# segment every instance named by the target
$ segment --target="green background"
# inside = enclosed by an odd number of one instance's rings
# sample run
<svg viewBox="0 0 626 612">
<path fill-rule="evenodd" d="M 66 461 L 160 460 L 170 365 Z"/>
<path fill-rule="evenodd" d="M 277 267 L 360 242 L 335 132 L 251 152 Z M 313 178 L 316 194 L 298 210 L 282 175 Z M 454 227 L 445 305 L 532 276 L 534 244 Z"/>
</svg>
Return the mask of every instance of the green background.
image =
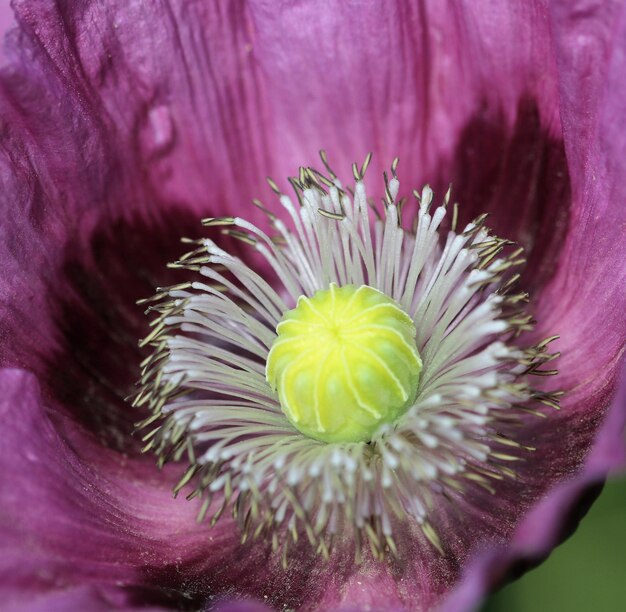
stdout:
<svg viewBox="0 0 626 612">
<path fill-rule="evenodd" d="M 533 612 L 537 611 L 598 612 L 626 612 L 626 479 L 608 481 L 603 491 L 572 537 L 554 551 L 550 557 L 540 566 L 492 596 L 484 605 L 481 612 Z"/>
</svg>

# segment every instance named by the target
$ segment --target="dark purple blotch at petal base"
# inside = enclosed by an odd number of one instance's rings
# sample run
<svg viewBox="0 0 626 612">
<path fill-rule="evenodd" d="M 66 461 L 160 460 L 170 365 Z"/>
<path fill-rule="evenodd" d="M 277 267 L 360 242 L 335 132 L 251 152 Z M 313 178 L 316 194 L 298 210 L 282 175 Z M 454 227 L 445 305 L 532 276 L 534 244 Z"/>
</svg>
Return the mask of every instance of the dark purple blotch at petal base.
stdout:
<svg viewBox="0 0 626 612">
<path fill-rule="evenodd" d="M 367 1 L 356 9 L 341 2 L 283 2 L 278 12 L 274 1 L 228 2 L 65 2 L 17 0 L 19 30 L 10 33 L 0 84 L 0 206 L 0 361 L 2 428 L 0 489 L 0 588 L 5 602 L 17 609 L 254 609 L 290 607 L 308 609 L 470 609 L 519 562 L 541 560 L 564 534 L 564 522 L 584 492 L 623 462 L 623 394 L 615 399 L 626 332 L 625 264 L 626 26 L 622 2 L 459 2 L 450 7 L 436 0 L 391 4 Z M 441 193 L 452 180 L 464 221 L 488 210 L 494 230 L 521 242 L 529 252 L 523 284 L 533 291 L 538 338 L 560 332 L 559 378 L 545 382 L 567 390 L 561 411 L 527 423 L 522 441 L 538 449 L 519 468 L 519 481 L 502 485 L 494 496 L 469 494 L 457 520 L 438 510 L 438 528 L 447 537 L 444 557 L 417 545 L 399 562 L 353 564 L 351 554 L 339 549 L 327 564 L 301 550 L 285 573 L 265 542 L 240 546 L 237 530 L 228 519 L 211 529 L 195 523 L 196 504 L 171 497 L 170 489 L 181 473 L 177 465 L 158 472 L 130 435 L 136 416 L 125 403 L 142 358 L 135 339 L 145 334 L 145 320 L 134 301 L 180 279 L 163 265 L 185 250 L 178 237 L 200 235 L 199 217 L 217 215 L 257 216 L 251 197 L 270 202 L 264 176 L 271 173 L 283 187 L 300 164 L 315 162 L 319 148 L 325 148 L 339 173 L 350 177 L 350 164 L 373 150 L 372 178 L 399 155 L 401 184 L 408 189 L 430 181 Z"/>
</svg>

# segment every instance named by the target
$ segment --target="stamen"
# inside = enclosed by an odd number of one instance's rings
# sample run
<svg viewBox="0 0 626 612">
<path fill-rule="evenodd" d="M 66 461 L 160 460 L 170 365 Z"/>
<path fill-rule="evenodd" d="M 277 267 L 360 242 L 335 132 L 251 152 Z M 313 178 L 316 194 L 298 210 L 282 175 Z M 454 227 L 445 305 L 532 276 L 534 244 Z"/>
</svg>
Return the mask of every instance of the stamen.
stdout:
<svg viewBox="0 0 626 612">
<path fill-rule="evenodd" d="M 255 199 L 273 229 L 271 234 L 236 216 L 205 219 L 205 225 L 242 240 L 278 281 L 274 287 L 261 272 L 219 248 L 212 240 L 190 241 L 194 249 L 172 266 L 190 272 L 187 282 L 158 290 L 156 297 L 143 301 L 155 316 L 142 346 L 151 346 L 154 353 L 142 362 L 142 377 L 132 405 L 152 412 L 137 425 L 146 429 L 144 450 L 158 453 L 158 465 L 187 458 L 189 466 L 173 490 L 189 489 L 188 498 L 199 497 L 199 519 L 215 523 L 228 509 L 241 526 L 242 540 L 266 537 L 288 564 L 289 542 L 303 539 L 327 559 L 337 538 L 352 540 L 358 561 L 366 548 L 376 558 L 402 554 L 403 542 L 394 537 L 400 525 L 415 527 L 423 545 L 445 553 L 451 534 L 438 531 L 440 516 L 458 498 L 479 489 L 493 495 L 502 480 L 516 478 L 516 464 L 534 449 L 516 439 L 513 424 L 523 424 L 528 415 L 545 416 L 544 410 L 558 408 L 561 393 L 533 389 L 530 378 L 554 375 L 556 369 L 541 367 L 556 357 L 547 350 L 555 335 L 527 348 L 519 340 L 534 322 L 521 308 L 529 296 L 514 289 L 523 252 L 487 231 L 484 214 L 458 230 L 458 207 L 454 203 L 446 232 L 450 190 L 440 206 L 434 207 L 431 187 L 413 192 L 418 204 L 414 210 L 400 194 L 396 159 L 383 181 L 384 199 L 372 220 L 364 179 L 372 156 L 353 166 L 354 188 L 344 188 L 321 152 L 325 173 L 305 167 L 290 182 L 296 193 L 296 203 L 268 178 L 290 225 Z"/>
</svg>

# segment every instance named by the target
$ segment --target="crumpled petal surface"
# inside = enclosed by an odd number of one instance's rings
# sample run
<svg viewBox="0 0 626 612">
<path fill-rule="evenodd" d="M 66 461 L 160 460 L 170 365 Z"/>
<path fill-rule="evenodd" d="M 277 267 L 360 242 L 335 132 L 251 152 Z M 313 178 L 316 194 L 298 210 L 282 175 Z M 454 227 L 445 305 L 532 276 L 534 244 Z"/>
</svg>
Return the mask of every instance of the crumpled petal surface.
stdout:
<svg viewBox="0 0 626 612">
<path fill-rule="evenodd" d="M 557 493 L 534 505 L 553 483 L 568 477 L 575 492 L 602 476 L 608 464 L 592 473 L 580 466 L 606 445 L 602 437 L 592 444 L 614 391 L 625 332 L 623 210 L 624 136 L 624 12 L 621 3 L 583 3 L 468 2 L 363 3 L 357 10 L 343 2 L 314 3 L 234 2 L 64 2 L 16 2 L 21 31 L 10 34 L 9 62 L 0 79 L 2 214 L 0 241 L 1 362 L 16 369 L 2 372 L 4 432 L 2 459 L 16 479 L 3 484 L 0 529 L 7 533 L 4 582 L 20 606 L 36 595 L 114 598 L 111 605 L 208 606 L 225 598 L 256 597 L 274 607 L 429 609 L 457 584 L 464 606 L 472 606 L 495 580 L 488 558 L 513 561 L 520 555 L 543 555 L 558 538 L 560 519 L 577 496 Z M 195 504 L 170 498 L 176 470 L 159 474 L 129 436 L 134 419 L 123 401 L 137 375 L 137 339 L 144 334 L 145 321 L 133 301 L 180 279 L 162 270 L 180 252 L 179 235 L 197 235 L 199 216 L 236 214 L 253 218 L 252 196 L 267 196 L 262 177 L 271 173 L 280 183 L 301 164 L 314 162 L 318 148 L 326 148 L 338 171 L 349 176 L 349 164 L 374 150 L 373 177 L 398 154 L 403 185 L 416 187 L 427 180 L 442 190 L 452 179 L 464 219 L 489 210 L 495 230 L 521 241 L 530 251 L 525 283 L 536 292 L 537 335 L 562 334 L 559 384 L 569 390 L 562 412 L 527 428 L 525 436 L 539 449 L 520 469 L 519 484 L 503 486 L 496 496 L 468 499 L 463 518 L 440 525 L 461 532 L 444 557 L 421 548 L 395 566 L 368 562 L 359 568 L 340 550 L 328 565 L 304 556 L 284 573 L 264 545 L 240 547 L 231 522 L 195 526 Z M 528 511 L 527 520 L 546 525 L 539 543 L 520 519 Z M 504 557 L 480 557 L 480 550 L 509 544 Z"/>
</svg>

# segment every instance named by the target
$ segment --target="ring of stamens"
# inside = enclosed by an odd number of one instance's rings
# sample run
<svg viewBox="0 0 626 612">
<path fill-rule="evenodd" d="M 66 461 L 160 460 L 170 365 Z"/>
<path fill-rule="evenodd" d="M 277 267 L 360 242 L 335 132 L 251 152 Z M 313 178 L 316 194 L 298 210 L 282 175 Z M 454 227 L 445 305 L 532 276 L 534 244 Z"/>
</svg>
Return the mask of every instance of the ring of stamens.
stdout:
<svg viewBox="0 0 626 612">
<path fill-rule="evenodd" d="M 414 215 L 407 210 L 407 200 L 400 199 L 395 160 L 390 181 L 385 175 L 385 199 L 373 223 L 363 180 L 370 156 L 360 169 L 354 165 L 354 189 L 344 188 L 321 155 L 328 174 L 306 167 L 292 180 L 297 203 L 269 181 L 294 229 L 263 207 L 276 234 L 272 236 L 240 217 L 210 218 L 203 223 L 241 240 L 257 252 L 278 279 L 280 287 L 272 287 L 262 275 L 209 240 L 187 241 L 197 247 L 171 266 L 199 274 L 196 280 L 160 290 L 148 303 L 155 314 L 152 331 L 140 344 L 154 348 L 142 365 L 143 375 L 133 405 L 148 407 L 152 415 L 137 425 L 148 429 L 145 449 L 157 452 L 159 464 L 186 457 L 190 465 L 174 491 L 190 486 L 189 498 L 202 498 L 199 519 L 210 514 L 213 524 L 229 506 L 241 524 L 242 540 L 268 536 L 287 564 L 288 544 L 304 534 L 319 553 L 327 557 L 336 536 L 350 534 L 358 561 L 365 544 L 376 557 L 399 552 L 393 529 L 406 521 L 418 527 L 425 546 L 445 549 L 430 510 L 437 503 L 478 487 L 493 491 L 493 482 L 516 475 L 511 465 L 532 450 L 501 434 L 500 425 L 528 412 L 542 416 L 539 404 L 558 409 L 560 393 L 541 392 L 530 387 L 529 376 L 555 374 L 540 367 L 555 357 L 547 348 L 554 336 L 526 349 L 514 344 L 520 334 L 532 328 L 532 318 L 522 310 L 528 296 L 513 291 L 523 252 L 487 231 L 483 214 L 457 233 L 457 208 L 454 204 L 449 232 L 440 232 L 450 208 L 448 191 L 442 205 L 433 210 L 430 187 L 414 193 L 418 206 Z M 379 424 L 368 440 L 322 442 L 299 432 L 282 411 L 278 397 L 265 377 L 266 364 L 279 322 L 300 298 L 328 288 L 368 285 L 396 302 L 415 324 L 415 344 L 424 363 L 416 396 L 399 419 Z M 402 217 L 413 220 L 411 227 L 404 227 Z"/>
</svg>

